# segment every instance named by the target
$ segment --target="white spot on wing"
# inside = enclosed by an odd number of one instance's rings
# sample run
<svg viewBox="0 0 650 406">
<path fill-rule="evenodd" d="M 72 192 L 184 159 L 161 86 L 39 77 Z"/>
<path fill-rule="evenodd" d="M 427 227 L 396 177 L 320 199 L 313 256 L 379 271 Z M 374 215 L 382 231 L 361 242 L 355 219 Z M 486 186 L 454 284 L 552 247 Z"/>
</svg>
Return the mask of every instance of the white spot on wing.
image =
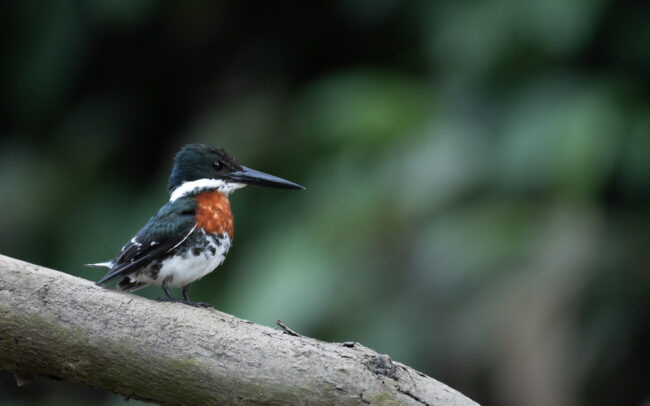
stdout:
<svg viewBox="0 0 650 406">
<path fill-rule="evenodd" d="M 138 248 L 142 246 L 142 244 L 141 243 L 137 241 L 135 237 L 133 237 L 130 241 L 130 242 L 138 247 Z"/>
</svg>

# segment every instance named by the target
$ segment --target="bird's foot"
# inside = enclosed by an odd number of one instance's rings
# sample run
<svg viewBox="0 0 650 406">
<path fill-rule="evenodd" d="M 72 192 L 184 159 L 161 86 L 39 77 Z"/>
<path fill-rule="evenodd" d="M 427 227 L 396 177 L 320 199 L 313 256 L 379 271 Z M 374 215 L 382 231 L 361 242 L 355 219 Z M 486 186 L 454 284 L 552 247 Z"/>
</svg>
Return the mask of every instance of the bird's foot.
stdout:
<svg viewBox="0 0 650 406">
<path fill-rule="evenodd" d="M 184 301 L 182 302 L 195 307 L 200 307 L 214 309 L 214 307 L 212 304 L 204 302 L 198 302 Z"/>
<path fill-rule="evenodd" d="M 186 301 L 182 300 L 183 299 L 169 298 L 158 298 L 158 301 L 163 302 L 183 303 L 187 304 Z"/>
<path fill-rule="evenodd" d="M 211 308 L 214 309 L 214 307 L 212 304 L 204 302 L 197 302 L 189 301 L 181 299 L 173 298 L 159 298 L 158 300 L 162 302 L 168 302 L 181 303 L 189 305 L 195 307 Z"/>
</svg>

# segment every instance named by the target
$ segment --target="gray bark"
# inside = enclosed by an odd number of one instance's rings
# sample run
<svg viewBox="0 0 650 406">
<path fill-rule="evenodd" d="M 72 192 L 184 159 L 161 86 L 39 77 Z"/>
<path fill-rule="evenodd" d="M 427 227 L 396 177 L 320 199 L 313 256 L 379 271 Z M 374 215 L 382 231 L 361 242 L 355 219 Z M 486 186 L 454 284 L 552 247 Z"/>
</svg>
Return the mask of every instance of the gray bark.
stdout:
<svg viewBox="0 0 650 406">
<path fill-rule="evenodd" d="M 266 404 L 322 404 L 477 405 L 462 394 L 427 376 L 357 343 L 328 343 L 252 323 L 215 310 L 193 307 L 178 303 L 158 302 L 96 286 L 90 281 L 0 255 L 0 369 L 14 371 L 19 382 L 25 383 L 33 375 L 49 376 L 109 390 L 124 396 L 164 404 L 189 405 Z"/>
</svg>

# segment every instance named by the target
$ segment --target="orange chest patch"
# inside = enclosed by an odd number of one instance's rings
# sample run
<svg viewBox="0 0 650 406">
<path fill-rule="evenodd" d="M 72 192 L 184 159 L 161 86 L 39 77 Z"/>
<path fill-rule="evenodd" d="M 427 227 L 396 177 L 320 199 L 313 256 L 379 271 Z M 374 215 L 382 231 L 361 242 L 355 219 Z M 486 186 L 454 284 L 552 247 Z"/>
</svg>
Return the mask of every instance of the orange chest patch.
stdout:
<svg viewBox="0 0 650 406">
<path fill-rule="evenodd" d="M 208 233 L 227 234 L 232 240 L 234 229 L 234 225 L 233 216 L 228 198 L 223 193 L 215 191 L 211 191 L 199 194 L 194 198 L 198 205 L 195 216 L 198 228 L 202 228 Z"/>
</svg>

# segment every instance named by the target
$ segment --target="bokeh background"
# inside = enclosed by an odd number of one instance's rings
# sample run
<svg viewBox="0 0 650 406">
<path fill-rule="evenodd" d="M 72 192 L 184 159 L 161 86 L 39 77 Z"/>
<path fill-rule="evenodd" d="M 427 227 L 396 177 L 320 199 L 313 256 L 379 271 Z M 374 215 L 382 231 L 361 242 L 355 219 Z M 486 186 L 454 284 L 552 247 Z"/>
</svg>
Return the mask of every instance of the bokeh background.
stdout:
<svg viewBox="0 0 650 406">
<path fill-rule="evenodd" d="M 80 264 L 107 259 L 167 200 L 166 182 L 174 152 L 185 143 L 198 142 L 223 146 L 247 165 L 306 185 L 302 193 L 248 187 L 231 198 L 236 224 L 235 243 L 224 265 L 191 288 L 193 299 L 212 302 L 218 309 L 268 326 L 280 319 L 302 334 L 330 341 L 358 341 L 445 382 L 485 405 L 646 405 L 650 403 L 650 63 L 650 3 L 642 1 L 589 0 L 414 1 L 354 0 L 298 2 L 98 0 L 94 1 L 3 2 L 0 11 L 0 252 L 97 281 L 102 271 L 83 268 Z M 126 400 L 107 392 L 43 378 L 17 389 L 10 373 L 0 372 L 0 405 L 122 405 Z M 152 299 L 162 295 L 156 287 L 141 292 Z"/>
</svg>

